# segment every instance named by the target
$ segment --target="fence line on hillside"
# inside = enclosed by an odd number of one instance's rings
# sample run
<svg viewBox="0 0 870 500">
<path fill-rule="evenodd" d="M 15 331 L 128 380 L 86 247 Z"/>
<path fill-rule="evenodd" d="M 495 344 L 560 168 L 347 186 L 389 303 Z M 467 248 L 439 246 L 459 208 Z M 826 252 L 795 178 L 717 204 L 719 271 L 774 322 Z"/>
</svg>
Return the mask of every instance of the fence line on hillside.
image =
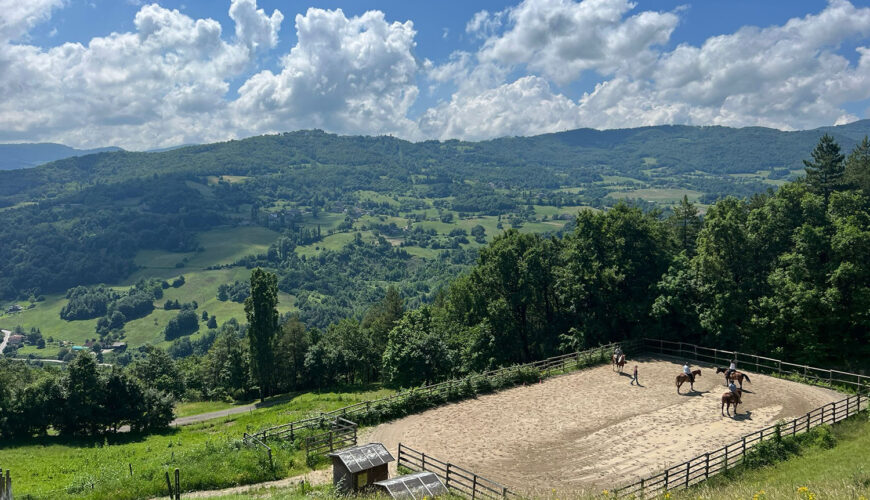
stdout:
<svg viewBox="0 0 870 500">
<path fill-rule="evenodd" d="M 9 469 L 5 470 L 5 476 L 2 468 L 0 468 L 0 500 L 13 500 L 12 487 L 12 481 Z"/>
<path fill-rule="evenodd" d="M 859 393 L 836 402 L 826 404 L 788 422 L 776 424 L 743 436 L 736 441 L 714 451 L 705 453 L 685 462 L 669 467 L 660 473 L 646 477 L 632 483 L 613 490 L 614 494 L 618 497 L 630 496 L 641 499 L 671 490 L 687 488 L 708 479 L 712 476 L 744 463 L 748 452 L 757 444 L 775 438 L 778 428 L 781 436 L 793 436 L 807 432 L 820 425 L 836 423 L 870 407 L 870 398 Z"/>
<path fill-rule="evenodd" d="M 870 376 L 830 369 L 825 369 L 787 362 L 778 359 L 735 351 L 730 351 L 712 348 L 681 342 L 644 338 L 643 346 L 653 352 L 675 356 L 682 358 L 691 357 L 695 360 L 715 364 L 722 363 L 726 364 L 733 359 L 737 360 L 738 370 L 743 368 L 760 373 L 775 373 L 779 375 L 796 375 L 816 384 L 825 383 L 829 385 L 840 384 L 852 388 L 857 393 L 866 394 L 870 393 Z"/>
<path fill-rule="evenodd" d="M 330 429 L 325 432 L 306 437 L 304 443 L 307 462 L 311 465 L 317 457 L 323 454 L 327 451 L 332 452 L 338 449 L 357 445 L 357 434 L 358 424 L 342 418 L 338 418 L 331 424 Z"/>
<path fill-rule="evenodd" d="M 483 477 L 456 465 L 436 459 L 422 452 L 417 451 L 399 443 L 398 448 L 397 466 L 405 467 L 418 472 L 427 471 L 436 474 L 444 483 L 447 487 L 472 500 L 479 498 L 494 499 L 517 498 L 523 498 L 499 483 Z"/>
<path fill-rule="evenodd" d="M 374 406 L 404 400 L 420 394 L 446 396 L 461 384 L 482 379 L 488 379 L 501 375 L 526 369 L 536 369 L 545 377 L 559 371 L 578 366 L 585 362 L 591 362 L 596 356 L 605 357 L 605 353 L 610 353 L 616 345 L 621 345 L 626 353 L 637 352 L 642 343 L 639 339 L 613 343 L 581 351 L 574 352 L 524 364 L 510 366 L 492 370 L 459 379 L 454 379 L 404 391 L 382 398 L 355 403 L 329 412 L 322 412 L 317 416 L 307 418 L 284 424 L 263 429 L 249 435 L 264 441 L 268 439 L 295 439 L 300 431 L 307 430 L 321 429 L 328 423 L 339 417 L 359 421 L 359 417 L 368 414 Z"/>
</svg>

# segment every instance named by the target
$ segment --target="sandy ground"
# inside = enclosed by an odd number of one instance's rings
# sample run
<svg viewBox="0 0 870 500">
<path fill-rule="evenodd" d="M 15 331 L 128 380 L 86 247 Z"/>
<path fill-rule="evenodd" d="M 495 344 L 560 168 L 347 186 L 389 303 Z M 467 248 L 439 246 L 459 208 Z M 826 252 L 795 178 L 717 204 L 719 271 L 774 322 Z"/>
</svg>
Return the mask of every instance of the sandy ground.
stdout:
<svg viewBox="0 0 870 500">
<path fill-rule="evenodd" d="M 687 383 L 677 395 L 674 380 L 682 365 L 663 358 L 644 357 L 628 361 L 626 371 L 638 364 L 641 387 L 631 386 L 629 375 L 614 373 L 609 365 L 577 372 L 535 384 L 448 405 L 373 428 L 360 442 L 382 442 L 394 453 L 399 442 L 433 457 L 459 465 L 520 492 L 549 496 L 552 487 L 559 494 L 595 491 L 624 484 L 713 450 L 782 419 L 798 416 L 822 405 L 846 397 L 834 391 L 748 372 L 753 382 L 744 384 L 745 391 L 737 418 L 720 417 L 720 397 L 726 390 L 723 377 L 709 367 L 701 365 L 702 373 L 691 393 Z"/>
</svg>

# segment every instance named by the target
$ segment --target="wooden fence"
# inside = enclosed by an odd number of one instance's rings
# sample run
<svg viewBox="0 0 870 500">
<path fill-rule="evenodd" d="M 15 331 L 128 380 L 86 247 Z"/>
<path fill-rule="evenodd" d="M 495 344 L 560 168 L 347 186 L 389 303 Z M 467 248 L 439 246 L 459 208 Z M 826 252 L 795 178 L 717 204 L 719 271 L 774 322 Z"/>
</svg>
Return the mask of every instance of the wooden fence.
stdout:
<svg viewBox="0 0 870 500">
<path fill-rule="evenodd" d="M 0 468 L 0 500 L 13 500 L 12 485 L 12 480 L 10 475 L 10 471 L 7 469 L 4 477 L 4 472 L 2 468 Z"/>
<path fill-rule="evenodd" d="M 590 363 L 598 359 L 608 359 L 617 343 L 612 343 L 603 346 L 553 357 L 521 365 L 514 365 L 477 374 L 461 379 L 454 379 L 404 391 L 382 398 L 360 402 L 304 419 L 264 429 L 250 435 L 264 441 L 268 439 L 294 439 L 301 431 L 323 429 L 326 424 L 340 417 L 360 421 L 377 405 L 389 404 L 398 401 L 407 401 L 409 397 L 422 394 L 429 396 L 438 395 L 445 397 L 467 381 L 473 382 L 477 380 L 489 379 L 527 369 L 534 369 L 540 371 L 543 377 Z M 625 352 L 629 354 L 640 352 L 644 342 L 638 340 L 619 342 Z"/>
<path fill-rule="evenodd" d="M 753 354 L 704 347 L 687 343 L 645 338 L 640 350 L 674 356 L 684 359 L 689 358 L 694 360 L 716 365 L 727 366 L 730 360 L 736 359 L 738 370 L 743 369 L 761 373 L 800 376 L 810 383 L 834 385 L 838 384 L 851 389 L 860 394 L 870 394 L 870 376 L 791 363 L 777 359 Z"/>
<path fill-rule="evenodd" d="M 337 418 L 332 424 L 330 429 L 326 432 L 309 436 L 305 438 L 305 446 L 307 458 L 309 463 L 319 455 L 321 455 L 328 451 L 330 452 L 357 444 L 357 424 L 348 420 L 341 418 Z"/>
<path fill-rule="evenodd" d="M 255 446 L 263 448 L 267 453 L 268 458 L 270 467 L 274 468 L 272 453 L 272 448 L 256 435 L 252 435 L 245 432 L 243 436 L 243 441 L 246 445 L 251 446 Z"/>
<path fill-rule="evenodd" d="M 448 488 L 472 500 L 479 498 L 489 499 L 522 498 L 521 496 L 500 484 L 453 464 L 439 460 L 403 445 L 399 443 L 398 449 L 397 466 L 405 467 L 416 472 L 427 471 L 435 473 L 444 483 Z"/>
<path fill-rule="evenodd" d="M 726 470 L 742 464 L 754 445 L 773 438 L 776 434 L 778 426 L 781 436 L 795 436 L 823 424 L 833 424 L 870 407 L 870 398 L 859 393 L 839 401 L 827 404 L 791 421 L 767 427 L 759 431 L 748 434 L 728 445 L 666 469 L 662 472 L 614 490 L 615 495 L 619 497 L 632 496 L 636 498 L 651 497 L 669 490 L 687 488 Z"/>
</svg>

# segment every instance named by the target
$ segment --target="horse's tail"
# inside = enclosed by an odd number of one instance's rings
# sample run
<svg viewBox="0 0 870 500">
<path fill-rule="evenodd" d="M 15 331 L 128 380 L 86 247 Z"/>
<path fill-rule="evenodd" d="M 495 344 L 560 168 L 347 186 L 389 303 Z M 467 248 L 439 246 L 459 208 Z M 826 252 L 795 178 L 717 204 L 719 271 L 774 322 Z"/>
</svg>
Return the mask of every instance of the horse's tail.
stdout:
<svg viewBox="0 0 870 500">
<path fill-rule="evenodd" d="M 747 382 L 751 383 L 751 381 L 748 375 L 748 374 L 745 373 L 743 374 L 747 381 Z"/>
</svg>

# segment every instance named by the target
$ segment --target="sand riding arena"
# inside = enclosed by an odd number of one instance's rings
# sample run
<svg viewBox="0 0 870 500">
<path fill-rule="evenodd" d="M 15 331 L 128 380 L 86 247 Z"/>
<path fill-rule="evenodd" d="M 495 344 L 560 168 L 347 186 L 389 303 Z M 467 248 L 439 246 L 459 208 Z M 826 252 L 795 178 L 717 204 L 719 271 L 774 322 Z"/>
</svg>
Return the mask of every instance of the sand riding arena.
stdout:
<svg viewBox="0 0 870 500">
<path fill-rule="evenodd" d="M 708 365 L 701 365 L 702 374 L 694 385 L 694 392 L 685 384 L 678 395 L 674 381 L 682 365 L 664 357 L 647 356 L 629 359 L 624 374 L 615 373 L 610 365 L 586 369 L 533 384 L 440 407 L 376 427 L 362 439 L 382 443 L 392 450 L 400 443 L 471 470 L 523 493 L 545 496 L 590 492 L 624 484 L 725 445 L 745 434 L 767 427 L 782 419 L 792 418 L 844 397 L 835 391 L 748 372 L 752 383 L 744 383 L 745 393 L 736 418 L 720 416 L 720 397 L 726 390 L 723 377 Z M 639 370 L 640 387 L 630 385 L 628 374 L 636 363 Z"/>
</svg>

